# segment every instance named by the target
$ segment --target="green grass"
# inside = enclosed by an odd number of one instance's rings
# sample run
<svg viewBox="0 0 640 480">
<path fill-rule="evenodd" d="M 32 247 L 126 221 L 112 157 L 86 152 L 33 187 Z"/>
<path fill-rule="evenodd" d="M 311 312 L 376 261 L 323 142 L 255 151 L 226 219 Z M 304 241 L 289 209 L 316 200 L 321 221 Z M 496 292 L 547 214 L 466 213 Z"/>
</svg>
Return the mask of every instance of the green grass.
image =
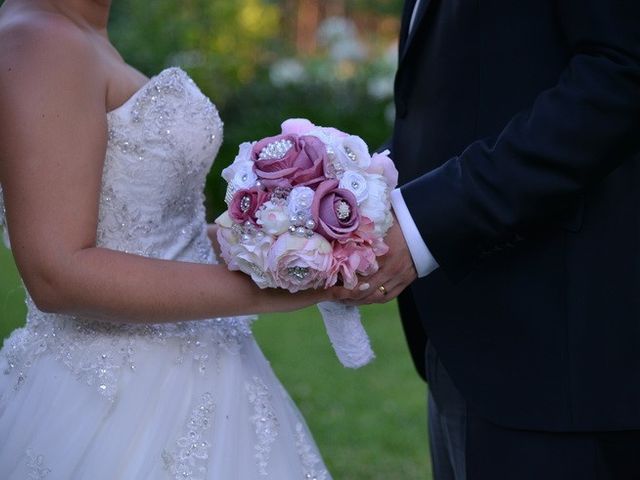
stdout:
<svg viewBox="0 0 640 480">
<path fill-rule="evenodd" d="M 414 372 L 403 338 L 395 304 L 363 308 L 365 323 L 378 358 L 371 365 L 359 370 L 349 370 L 342 367 L 334 356 L 323 328 L 322 321 L 314 308 L 293 314 L 263 316 L 254 326 L 255 335 L 272 366 L 306 418 L 335 480 L 400 480 L 431 479 L 426 432 L 425 387 Z M 0 334 L 2 338 L 24 322 L 23 294 L 10 253 L 0 247 Z"/>
<path fill-rule="evenodd" d="M 19 281 L 17 271 L 10 252 L 4 248 L 0 240 L 0 340 L 5 338 L 12 330 L 24 324 L 24 318 L 26 310 L 24 303 L 24 291 L 21 282 Z"/>
</svg>

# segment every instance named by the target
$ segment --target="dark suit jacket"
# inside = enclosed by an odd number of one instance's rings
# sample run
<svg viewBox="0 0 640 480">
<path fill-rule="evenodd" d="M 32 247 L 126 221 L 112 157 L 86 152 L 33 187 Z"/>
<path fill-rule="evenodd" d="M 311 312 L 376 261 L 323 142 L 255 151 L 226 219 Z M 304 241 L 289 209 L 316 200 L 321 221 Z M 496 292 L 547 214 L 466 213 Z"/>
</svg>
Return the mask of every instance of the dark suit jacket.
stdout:
<svg viewBox="0 0 640 480">
<path fill-rule="evenodd" d="M 414 284 L 400 305 L 417 365 L 421 370 L 427 333 L 470 408 L 490 421 L 509 427 L 557 431 L 640 429 L 640 0 L 424 0 L 411 39 L 406 36 L 413 0 L 405 6 L 396 85 L 397 115 L 391 150 L 400 172 L 401 190 L 415 222 L 441 268 Z"/>
</svg>

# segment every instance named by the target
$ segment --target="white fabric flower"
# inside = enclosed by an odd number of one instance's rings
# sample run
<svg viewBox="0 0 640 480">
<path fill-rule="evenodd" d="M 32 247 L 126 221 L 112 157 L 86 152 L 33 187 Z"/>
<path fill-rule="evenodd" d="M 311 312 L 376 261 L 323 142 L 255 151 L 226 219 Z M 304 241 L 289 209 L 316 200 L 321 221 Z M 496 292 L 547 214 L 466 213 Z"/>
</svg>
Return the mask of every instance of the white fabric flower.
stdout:
<svg viewBox="0 0 640 480">
<path fill-rule="evenodd" d="M 367 199 L 368 193 L 367 181 L 364 176 L 352 170 L 344 172 L 338 187 L 351 191 L 356 198 L 358 205 L 359 205 Z"/>
<path fill-rule="evenodd" d="M 289 215 L 285 206 L 276 204 L 272 201 L 268 201 L 260 208 L 256 214 L 257 219 L 257 223 L 265 233 L 276 236 L 280 235 L 287 231 L 289 226 Z"/>
<path fill-rule="evenodd" d="M 311 215 L 311 207 L 314 196 L 314 192 L 310 187 L 299 186 L 292 189 L 288 198 L 288 211 L 290 216 L 300 215 L 305 218 L 310 217 Z"/>
<path fill-rule="evenodd" d="M 370 166 L 371 160 L 371 156 L 369 153 L 368 147 L 362 138 L 352 135 L 341 139 L 341 145 L 348 160 L 347 164 L 349 168 L 357 168 L 361 170 L 365 170 Z"/>
<path fill-rule="evenodd" d="M 258 178 L 254 170 L 254 163 L 250 161 L 243 161 L 238 164 L 234 175 L 230 183 L 231 183 L 236 191 L 240 189 L 248 189 L 255 186 L 256 182 Z"/>
<path fill-rule="evenodd" d="M 222 177 L 229 183 L 231 183 L 237 172 L 241 169 L 245 171 L 251 166 L 251 170 L 253 170 L 253 162 L 251 159 L 251 151 L 254 144 L 250 142 L 244 142 L 239 147 L 239 152 L 235 158 L 233 163 L 227 167 L 222 172 Z"/>
<path fill-rule="evenodd" d="M 225 198 L 225 202 L 229 205 L 236 191 L 243 189 L 249 189 L 256 185 L 258 178 L 254 171 L 254 163 L 251 159 L 251 151 L 254 143 L 246 142 L 240 145 L 239 150 L 234 162 L 222 171 L 222 177 L 228 182 Z"/>
<path fill-rule="evenodd" d="M 223 171 L 223 178 L 226 174 L 225 180 L 226 178 L 228 182 L 227 189 L 224 200 L 227 205 L 230 205 L 234 195 L 238 190 L 245 189 L 249 189 L 253 187 L 257 184 L 258 178 L 254 170 L 254 163 L 251 161 L 237 161 Z"/>
<path fill-rule="evenodd" d="M 361 215 L 365 216 L 374 222 L 374 231 L 375 235 L 383 237 L 391 226 L 393 222 L 390 203 L 389 188 L 384 176 L 376 174 L 366 174 L 368 193 L 368 197 L 360 206 Z"/>
<path fill-rule="evenodd" d="M 251 276 L 252 280 L 261 288 L 275 287 L 275 283 L 273 277 L 268 270 L 268 254 L 275 240 L 271 235 L 255 235 L 250 237 L 245 241 L 240 241 L 238 235 L 230 229 L 226 228 L 219 228 L 217 236 L 221 249 L 221 253 L 230 270 L 239 270 Z"/>
</svg>

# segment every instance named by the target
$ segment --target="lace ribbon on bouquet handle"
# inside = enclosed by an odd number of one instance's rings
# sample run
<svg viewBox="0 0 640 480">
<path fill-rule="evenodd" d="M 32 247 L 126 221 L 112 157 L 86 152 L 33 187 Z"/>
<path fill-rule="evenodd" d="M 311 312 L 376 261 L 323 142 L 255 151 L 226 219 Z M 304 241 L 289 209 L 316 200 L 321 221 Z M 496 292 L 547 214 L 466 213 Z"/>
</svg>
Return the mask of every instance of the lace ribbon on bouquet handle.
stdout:
<svg viewBox="0 0 640 480">
<path fill-rule="evenodd" d="M 368 364 L 376 357 L 371 347 L 369 338 L 361 322 L 360 312 L 357 307 L 349 306 L 334 302 L 321 302 L 318 306 L 324 321 L 328 336 L 339 360 L 346 368 L 359 368 Z"/>
</svg>

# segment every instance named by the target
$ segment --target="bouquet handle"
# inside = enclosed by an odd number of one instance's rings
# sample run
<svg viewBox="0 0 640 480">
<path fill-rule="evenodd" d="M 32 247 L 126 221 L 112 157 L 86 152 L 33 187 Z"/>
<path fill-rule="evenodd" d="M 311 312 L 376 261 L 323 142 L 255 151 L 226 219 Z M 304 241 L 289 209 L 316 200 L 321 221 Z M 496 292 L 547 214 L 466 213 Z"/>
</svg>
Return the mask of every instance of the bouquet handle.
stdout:
<svg viewBox="0 0 640 480">
<path fill-rule="evenodd" d="M 321 302 L 318 306 L 324 321 L 328 336 L 339 360 L 346 368 L 359 368 L 368 364 L 375 358 L 367 333 L 362 325 L 360 313 L 357 307 L 344 305 L 336 302 Z"/>
</svg>

